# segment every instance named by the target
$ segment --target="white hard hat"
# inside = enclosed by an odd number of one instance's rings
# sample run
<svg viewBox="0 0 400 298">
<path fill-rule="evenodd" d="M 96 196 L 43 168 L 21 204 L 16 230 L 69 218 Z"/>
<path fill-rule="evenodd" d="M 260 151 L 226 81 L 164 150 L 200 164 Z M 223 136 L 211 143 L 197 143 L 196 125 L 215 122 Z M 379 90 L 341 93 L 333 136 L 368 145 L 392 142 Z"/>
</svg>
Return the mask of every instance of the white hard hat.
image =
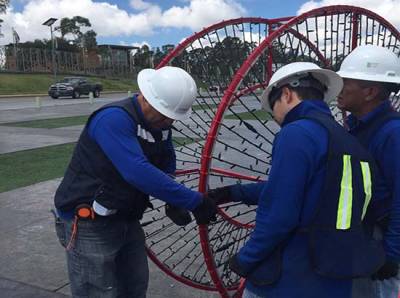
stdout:
<svg viewBox="0 0 400 298">
<path fill-rule="evenodd" d="M 166 66 L 156 70 L 152 69 L 144 69 L 139 72 L 137 80 L 140 91 L 152 107 L 165 116 L 175 120 L 180 120 L 187 119 L 190 115 L 192 111 L 191 106 L 196 98 L 197 90 L 196 84 L 194 80 L 187 72 L 180 68 L 170 66 Z"/>
<path fill-rule="evenodd" d="M 356 48 L 344 59 L 338 72 L 339 75 L 344 78 L 391 83 L 400 83 L 400 59 L 393 52 L 386 48 L 380 46 L 370 45 L 363 45 Z"/>
<path fill-rule="evenodd" d="M 272 76 L 268 86 L 263 93 L 261 101 L 262 103 L 262 108 L 268 111 L 271 111 L 268 100 L 270 93 L 274 87 L 280 87 L 289 84 L 294 81 L 307 76 L 310 75 L 321 83 L 326 89 L 324 93 L 324 101 L 328 103 L 336 98 L 341 91 L 343 86 L 343 81 L 339 75 L 330 70 L 322 69 L 316 64 L 309 62 L 295 62 L 286 65 L 277 70 Z"/>
</svg>

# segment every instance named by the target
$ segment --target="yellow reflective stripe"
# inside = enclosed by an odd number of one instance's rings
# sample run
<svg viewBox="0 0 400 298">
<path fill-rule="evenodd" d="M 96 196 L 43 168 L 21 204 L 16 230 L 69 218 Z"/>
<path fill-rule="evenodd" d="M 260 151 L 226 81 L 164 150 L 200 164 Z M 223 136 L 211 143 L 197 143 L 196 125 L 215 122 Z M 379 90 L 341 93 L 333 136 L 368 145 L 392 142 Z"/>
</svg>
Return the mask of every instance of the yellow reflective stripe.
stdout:
<svg viewBox="0 0 400 298">
<path fill-rule="evenodd" d="M 365 215 L 372 196 L 372 190 L 371 175 L 370 168 L 368 162 L 362 162 L 361 160 L 361 168 L 362 172 L 364 189 L 365 195 L 365 199 L 361 218 L 363 219 Z"/>
<path fill-rule="evenodd" d="M 342 230 L 349 229 L 351 224 L 352 208 L 352 195 L 353 191 L 352 186 L 352 174 L 351 159 L 350 155 L 343 155 L 343 169 L 339 202 L 337 217 L 336 228 Z"/>
</svg>

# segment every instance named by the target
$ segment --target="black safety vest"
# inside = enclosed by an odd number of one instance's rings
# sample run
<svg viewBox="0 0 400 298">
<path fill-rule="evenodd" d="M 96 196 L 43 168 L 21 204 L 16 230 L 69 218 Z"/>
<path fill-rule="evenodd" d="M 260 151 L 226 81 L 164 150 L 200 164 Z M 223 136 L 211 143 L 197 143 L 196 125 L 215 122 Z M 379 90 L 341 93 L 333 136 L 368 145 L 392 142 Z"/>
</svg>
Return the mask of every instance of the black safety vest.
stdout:
<svg viewBox="0 0 400 298">
<path fill-rule="evenodd" d="M 377 270 L 384 262 L 384 252 L 380 243 L 372 239 L 371 235 L 364 228 L 363 221 L 372 193 L 372 181 L 375 168 L 372 157 L 354 137 L 349 134 L 331 117 L 320 113 L 314 112 L 303 118 L 315 121 L 327 129 L 328 135 L 327 169 L 322 191 L 310 223 L 307 227 L 297 228 L 289 238 L 298 232 L 306 235 L 309 242 L 310 262 L 313 269 L 317 274 L 331 278 L 351 278 L 365 276 L 369 276 Z M 280 279 L 282 263 L 281 259 L 286 243 L 291 239 L 286 239 L 262 262 L 250 274 L 247 278 L 256 285 L 265 285 L 272 284 Z"/>
<path fill-rule="evenodd" d="M 96 142 L 90 138 L 88 131 L 89 123 L 94 116 L 101 111 L 107 108 L 113 107 L 120 108 L 127 112 L 132 119 L 137 125 L 144 129 L 145 126 L 138 116 L 132 98 L 128 98 L 123 100 L 106 105 L 94 112 L 89 118 L 86 125 L 81 134 L 64 177 L 55 194 L 55 205 L 62 212 L 70 212 L 78 205 L 84 203 L 91 204 L 95 200 L 103 206 L 109 209 L 118 209 L 117 215 L 122 216 L 126 216 L 133 219 L 140 219 L 143 215 L 144 210 L 149 206 L 149 196 L 133 186 L 127 183 L 115 167 Z M 150 162 L 157 167 L 162 168 L 165 161 L 167 146 L 167 140 L 171 135 L 171 130 L 167 131 L 149 131 L 153 137 L 150 143 L 150 141 L 138 136 L 138 140 L 145 155 Z"/>
</svg>

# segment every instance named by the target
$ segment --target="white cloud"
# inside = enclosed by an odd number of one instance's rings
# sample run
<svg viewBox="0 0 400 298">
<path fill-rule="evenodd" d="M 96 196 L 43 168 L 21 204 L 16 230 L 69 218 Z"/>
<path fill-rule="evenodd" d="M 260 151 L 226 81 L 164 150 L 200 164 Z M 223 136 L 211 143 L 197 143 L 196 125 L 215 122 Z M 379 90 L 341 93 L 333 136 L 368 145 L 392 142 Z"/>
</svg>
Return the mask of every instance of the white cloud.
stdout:
<svg viewBox="0 0 400 298">
<path fill-rule="evenodd" d="M 193 30 L 197 30 L 210 25 L 216 22 L 241 16 L 243 16 L 247 11 L 239 4 L 233 1 L 203 0 L 191 0 L 189 6 L 179 7 L 174 6 L 163 13 L 162 20 L 163 26 L 170 27 L 188 27 Z"/>
<path fill-rule="evenodd" d="M 11 6 L 5 15 L 0 16 L 4 20 L 2 31 L 5 36 L 0 39 L 1 45 L 12 41 L 11 26 L 20 34 L 21 42 L 36 39 L 50 38 L 49 27 L 41 25 L 44 21 L 51 17 L 61 18 L 79 15 L 87 18 L 91 21 L 93 30 L 97 32 L 99 37 L 132 36 L 148 36 L 152 34 L 159 28 L 189 28 L 194 31 L 222 20 L 241 16 L 246 13 L 245 9 L 234 0 L 192 0 L 188 2 L 181 2 L 182 6 L 175 6 L 162 11 L 161 7 L 142 0 L 131 0 L 130 4 L 137 12 L 129 12 L 107 2 L 94 2 L 94 0 L 27 0 L 22 12 L 15 12 Z"/>
<path fill-rule="evenodd" d="M 151 6 L 155 6 L 150 3 L 146 2 L 142 0 L 131 0 L 130 3 L 131 7 L 137 10 L 142 10 L 150 8 Z"/>
<path fill-rule="evenodd" d="M 396 28 L 400 28 L 400 13 L 399 15 L 400 0 L 340 0 L 340 5 L 350 5 L 365 8 L 374 12 L 381 16 L 394 25 Z M 309 1 L 303 4 L 298 11 L 298 14 L 308 11 L 312 9 L 324 6 L 333 5 L 338 5 L 338 0 L 323 0 L 321 1 Z"/>
<path fill-rule="evenodd" d="M 137 42 L 129 44 L 132 46 L 140 47 L 140 48 L 145 45 L 147 45 L 150 49 L 151 47 L 150 43 L 146 41 L 143 41 L 139 43 Z"/>
</svg>

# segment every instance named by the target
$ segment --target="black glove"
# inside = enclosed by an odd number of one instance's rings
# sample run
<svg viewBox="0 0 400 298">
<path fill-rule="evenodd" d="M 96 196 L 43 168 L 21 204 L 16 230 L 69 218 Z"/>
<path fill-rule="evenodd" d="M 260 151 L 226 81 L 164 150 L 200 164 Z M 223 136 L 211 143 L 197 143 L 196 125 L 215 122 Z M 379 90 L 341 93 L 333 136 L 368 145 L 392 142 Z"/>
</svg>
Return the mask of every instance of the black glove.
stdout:
<svg viewBox="0 0 400 298">
<path fill-rule="evenodd" d="M 168 218 L 170 218 L 172 222 L 179 226 L 185 226 L 191 222 L 192 220 L 191 216 L 189 211 L 183 208 L 174 206 L 166 203 L 165 208 L 165 214 L 166 214 Z"/>
<path fill-rule="evenodd" d="M 243 267 L 242 269 L 237 259 L 237 255 L 234 255 L 234 256 L 230 258 L 228 262 L 229 266 L 229 267 L 233 272 L 242 277 L 247 277 L 248 273 L 248 272 L 245 271 Z"/>
<path fill-rule="evenodd" d="M 399 264 L 393 261 L 386 261 L 382 267 L 375 273 L 371 276 L 372 280 L 382 280 L 380 281 L 387 279 L 397 276 L 399 269 Z"/>
<path fill-rule="evenodd" d="M 222 187 L 210 190 L 205 195 L 215 201 L 216 204 L 218 205 L 230 202 L 232 201 L 231 196 L 231 190 L 230 192 L 231 186 L 224 186 L 226 187 Z"/>
<path fill-rule="evenodd" d="M 201 203 L 192 211 L 198 225 L 204 224 L 208 224 L 211 222 L 209 221 L 214 221 L 216 220 L 216 216 L 215 216 L 217 211 L 216 204 L 213 199 L 206 197 L 208 196 L 204 196 Z"/>
</svg>

